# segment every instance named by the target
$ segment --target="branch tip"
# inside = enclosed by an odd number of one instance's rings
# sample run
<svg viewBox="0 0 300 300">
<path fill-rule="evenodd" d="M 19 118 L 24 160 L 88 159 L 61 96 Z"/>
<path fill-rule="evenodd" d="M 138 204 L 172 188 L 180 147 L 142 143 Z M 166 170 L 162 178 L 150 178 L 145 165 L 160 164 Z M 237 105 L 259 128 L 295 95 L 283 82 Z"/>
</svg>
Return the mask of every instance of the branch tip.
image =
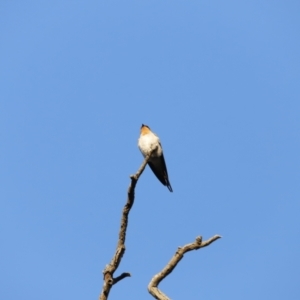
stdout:
<svg viewBox="0 0 300 300">
<path fill-rule="evenodd" d="M 202 242 L 202 236 L 198 236 L 196 239 L 196 243 L 199 244 L 203 243 Z"/>
<path fill-rule="evenodd" d="M 127 272 L 122 273 L 120 276 L 119 276 L 113 279 L 113 284 L 115 284 L 121 280 L 127 277 L 131 277 L 131 274 Z"/>
</svg>

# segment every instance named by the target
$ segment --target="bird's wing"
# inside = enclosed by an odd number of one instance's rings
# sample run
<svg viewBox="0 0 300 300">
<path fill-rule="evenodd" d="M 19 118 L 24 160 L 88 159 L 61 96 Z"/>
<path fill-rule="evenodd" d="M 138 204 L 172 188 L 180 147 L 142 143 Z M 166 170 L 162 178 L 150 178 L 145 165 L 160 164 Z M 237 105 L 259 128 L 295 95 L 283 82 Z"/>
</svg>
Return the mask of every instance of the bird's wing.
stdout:
<svg viewBox="0 0 300 300">
<path fill-rule="evenodd" d="M 168 174 L 164 158 L 163 154 L 159 157 L 153 157 L 148 163 L 149 166 L 155 175 L 163 185 L 168 187 L 168 188 L 171 192 L 173 191 L 168 178 Z"/>
</svg>

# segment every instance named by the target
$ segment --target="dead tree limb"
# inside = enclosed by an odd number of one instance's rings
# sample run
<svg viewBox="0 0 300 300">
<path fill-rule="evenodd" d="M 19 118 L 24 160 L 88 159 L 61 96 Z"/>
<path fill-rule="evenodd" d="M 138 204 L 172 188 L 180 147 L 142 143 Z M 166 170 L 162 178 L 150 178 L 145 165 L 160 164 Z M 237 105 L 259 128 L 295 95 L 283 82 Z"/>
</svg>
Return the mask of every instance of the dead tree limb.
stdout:
<svg viewBox="0 0 300 300">
<path fill-rule="evenodd" d="M 130 273 L 125 272 L 115 278 L 113 277 L 114 273 L 118 267 L 125 252 L 125 246 L 126 232 L 128 224 L 128 219 L 129 213 L 134 203 L 135 187 L 139 178 L 143 172 L 147 164 L 149 159 L 152 154 L 157 148 L 153 148 L 145 158 L 142 164 L 136 174 L 130 176 L 131 180 L 128 190 L 128 194 L 127 201 L 123 209 L 119 234 L 119 238 L 117 246 L 116 251 L 110 263 L 106 266 L 104 270 L 103 269 L 104 281 L 102 291 L 99 298 L 101 300 L 107 300 L 110 291 L 112 286 L 121 280 L 127 277 L 131 277 Z"/>
<path fill-rule="evenodd" d="M 186 245 L 182 247 L 179 247 L 175 254 L 171 259 L 164 269 L 153 277 L 150 282 L 148 286 L 148 290 L 151 295 L 156 299 L 161 300 L 170 300 L 167 296 L 158 289 L 158 286 L 161 281 L 172 272 L 179 262 L 183 257 L 185 253 L 193 250 L 197 250 L 201 248 L 205 247 L 209 245 L 216 240 L 222 237 L 218 235 L 215 235 L 206 241 L 202 241 L 202 237 L 200 236 L 196 238 L 195 242 Z"/>
</svg>

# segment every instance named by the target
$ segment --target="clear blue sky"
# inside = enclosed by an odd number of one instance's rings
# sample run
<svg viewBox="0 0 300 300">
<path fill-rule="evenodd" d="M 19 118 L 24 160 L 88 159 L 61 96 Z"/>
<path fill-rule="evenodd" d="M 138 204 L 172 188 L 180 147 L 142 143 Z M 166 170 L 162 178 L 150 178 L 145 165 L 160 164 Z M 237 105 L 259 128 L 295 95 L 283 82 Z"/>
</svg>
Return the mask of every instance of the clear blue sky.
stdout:
<svg viewBox="0 0 300 300">
<path fill-rule="evenodd" d="M 132 273 L 132 277 L 124 280 L 113 288 L 109 299 L 152 299 L 146 288 L 153 275 L 162 269 L 179 246 L 193 241 L 200 234 L 206 239 L 217 233 L 224 237 L 207 248 L 187 254 L 175 270 L 160 286 L 171 299 L 274 299 L 300 300 L 300 187 L 300 37 L 300 1 L 53 1 L 2 1 L 0 5 L 0 183 L 0 286 L 0 298 L 10 300 L 97 299 L 102 287 L 102 270 L 110 260 L 116 247 L 121 211 L 125 202 L 129 176 L 138 169 L 143 159 L 137 147 L 140 125 L 145 122 L 160 136 L 174 193 L 170 193 L 147 168 L 141 178 L 136 190 L 136 202 L 131 212 L 126 244 L 127 250 L 116 276 L 124 271 Z"/>
</svg>

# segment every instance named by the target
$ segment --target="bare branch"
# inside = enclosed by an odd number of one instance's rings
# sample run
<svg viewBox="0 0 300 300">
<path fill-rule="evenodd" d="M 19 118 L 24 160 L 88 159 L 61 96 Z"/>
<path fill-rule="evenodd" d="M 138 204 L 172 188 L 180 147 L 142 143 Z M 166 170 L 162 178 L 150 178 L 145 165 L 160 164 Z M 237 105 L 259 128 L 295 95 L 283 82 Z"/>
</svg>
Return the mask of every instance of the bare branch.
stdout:
<svg viewBox="0 0 300 300">
<path fill-rule="evenodd" d="M 114 277 L 113 285 L 117 283 L 119 281 L 127 277 L 131 277 L 131 274 L 129 273 L 125 273 L 127 272 L 123 273 L 119 276 L 115 278 Z"/>
<path fill-rule="evenodd" d="M 135 187 L 139 178 L 143 172 L 147 164 L 149 159 L 152 154 L 156 149 L 156 147 L 154 147 L 145 158 L 140 168 L 135 174 L 130 176 L 131 180 L 128 190 L 128 194 L 127 201 L 123 209 L 119 234 L 119 238 L 116 251 L 111 261 L 105 268 L 103 271 L 104 277 L 104 282 L 103 286 L 102 291 L 99 298 L 101 300 L 107 300 L 111 287 L 118 282 L 123 279 L 131 276 L 130 273 L 122 273 L 121 275 L 114 278 L 113 275 L 118 267 L 125 252 L 125 246 L 126 232 L 128 224 L 128 219 L 129 213 L 134 203 L 135 191 Z"/>
<path fill-rule="evenodd" d="M 151 280 L 148 286 L 148 290 L 151 295 L 156 299 L 161 300 L 170 300 L 167 296 L 158 289 L 158 286 L 161 281 L 172 272 L 179 262 L 183 257 L 185 253 L 193 250 L 197 250 L 201 248 L 205 247 L 209 245 L 213 242 L 222 237 L 218 235 L 215 235 L 206 241 L 202 241 L 202 237 L 200 236 L 196 238 L 195 242 L 186 245 L 182 247 L 179 247 L 175 254 L 163 270 L 154 276 Z"/>
</svg>

